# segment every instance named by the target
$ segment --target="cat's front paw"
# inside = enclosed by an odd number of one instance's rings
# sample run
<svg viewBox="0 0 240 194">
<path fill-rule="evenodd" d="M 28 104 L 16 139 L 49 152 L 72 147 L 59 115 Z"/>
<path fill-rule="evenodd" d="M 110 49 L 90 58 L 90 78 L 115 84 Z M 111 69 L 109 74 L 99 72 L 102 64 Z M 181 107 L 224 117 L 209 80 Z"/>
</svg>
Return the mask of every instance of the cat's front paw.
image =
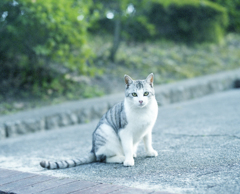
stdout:
<svg viewBox="0 0 240 194">
<path fill-rule="evenodd" d="M 132 160 L 125 160 L 123 164 L 125 166 L 134 166 L 134 159 L 130 159 Z"/>
<path fill-rule="evenodd" d="M 152 151 L 148 151 L 147 154 L 148 157 L 154 157 L 158 156 L 158 152 L 155 150 L 150 150 Z"/>
</svg>

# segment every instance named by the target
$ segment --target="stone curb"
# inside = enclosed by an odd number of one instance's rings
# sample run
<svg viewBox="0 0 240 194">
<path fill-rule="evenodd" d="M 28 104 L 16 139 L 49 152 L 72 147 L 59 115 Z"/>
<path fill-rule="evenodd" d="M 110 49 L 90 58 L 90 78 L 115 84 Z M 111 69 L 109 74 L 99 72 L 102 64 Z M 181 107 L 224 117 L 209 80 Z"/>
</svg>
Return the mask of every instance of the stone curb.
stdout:
<svg viewBox="0 0 240 194">
<path fill-rule="evenodd" d="M 70 102 L 65 103 L 21 112 L 11 115 L 7 115 L 0 117 L 0 139 L 11 137 L 34 132 L 60 128 L 66 126 L 82 123 L 85 123 L 101 117 L 110 107 L 124 98 L 124 93 L 119 94 L 114 94 L 103 97 Z M 237 87 L 240 79 L 240 69 L 236 69 L 236 70 L 219 73 L 195 78 L 181 81 L 175 83 L 156 86 L 155 87 L 156 98 L 160 107 L 161 106 L 168 104 L 196 98 Z"/>
</svg>

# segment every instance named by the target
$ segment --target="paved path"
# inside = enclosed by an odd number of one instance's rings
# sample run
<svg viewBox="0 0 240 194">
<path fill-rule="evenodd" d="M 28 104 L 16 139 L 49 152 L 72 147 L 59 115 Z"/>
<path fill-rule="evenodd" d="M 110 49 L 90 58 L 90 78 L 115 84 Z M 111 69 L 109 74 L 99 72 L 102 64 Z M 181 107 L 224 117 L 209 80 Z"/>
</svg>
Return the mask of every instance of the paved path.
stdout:
<svg viewBox="0 0 240 194">
<path fill-rule="evenodd" d="M 115 164 L 95 163 L 62 170 L 47 170 L 40 168 L 39 163 L 42 159 L 65 159 L 83 155 L 91 149 L 91 134 L 95 127 L 97 122 L 63 128 L 63 129 L 37 133 L 24 136 L 7 139 L 0 141 L 0 167 L 6 169 L 11 169 L 38 174 L 57 177 L 68 177 L 75 180 L 82 180 L 107 184 L 120 185 L 143 189 L 176 193 L 214 193 L 219 194 L 236 193 L 240 193 L 240 90 L 233 90 L 208 96 L 187 102 L 174 104 L 159 108 L 159 116 L 153 132 L 153 147 L 158 151 L 159 156 L 155 158 L 146 158 L 142 143 L 140 146 L 134 167 L 124 167 L 120 164 Z"/>
</svg>

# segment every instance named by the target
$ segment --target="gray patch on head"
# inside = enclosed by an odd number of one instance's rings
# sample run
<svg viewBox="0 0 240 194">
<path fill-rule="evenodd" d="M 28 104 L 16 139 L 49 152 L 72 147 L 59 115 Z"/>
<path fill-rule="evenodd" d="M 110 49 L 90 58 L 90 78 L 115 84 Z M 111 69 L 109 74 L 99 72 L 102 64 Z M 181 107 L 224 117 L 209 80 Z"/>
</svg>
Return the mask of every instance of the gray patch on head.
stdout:
<svg viewBox="0 0 240 194">
<path fill-rule="evenodd" d="M 150 93 L 149 97 L 155 95 L 155 92 L 153 87 L 152 84 L 147 83 L 147 81 L 145 80 L 135 80 L 137 81 L 132 81 L 134 82 L 130 85 L 128 86 L 130 87 L 126 88 L 125 92 L 125 96 L 128 97 L 132 97 L 131 93 L 132 95 L 132 93 L 136 93 L 137 91 L 142 89 L 144 93 L 145 92 L 149 92 Z"/>
<path fill-rule="evenodd" d="M 134 83 L 136 88 L 138 89 L 142 89 L 144 87 L 143 82 L 144 81 L 135 81 L 135 83 Z"/>
</svg>

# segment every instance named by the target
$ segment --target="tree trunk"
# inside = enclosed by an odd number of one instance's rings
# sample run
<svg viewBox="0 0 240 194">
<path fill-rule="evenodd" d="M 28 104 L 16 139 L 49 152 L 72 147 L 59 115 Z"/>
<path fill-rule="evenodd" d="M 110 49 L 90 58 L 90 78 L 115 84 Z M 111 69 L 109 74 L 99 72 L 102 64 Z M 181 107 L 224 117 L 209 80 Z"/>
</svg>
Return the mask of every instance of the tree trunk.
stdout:
<svg viewBox="0 0 240 194">
<path fill-rule="evenodd" d="M 115 21 L 114 30 L 114 36 L 113 45 L 111 49 L 110 57 L 109 57 L 112 62 L 116 61 L 115 60 L 116 53 L 118 49 L 120 44 L 120 40 L 121 26 L 121 21 L 119 17 L 117 17 Z"/>
</svg>

